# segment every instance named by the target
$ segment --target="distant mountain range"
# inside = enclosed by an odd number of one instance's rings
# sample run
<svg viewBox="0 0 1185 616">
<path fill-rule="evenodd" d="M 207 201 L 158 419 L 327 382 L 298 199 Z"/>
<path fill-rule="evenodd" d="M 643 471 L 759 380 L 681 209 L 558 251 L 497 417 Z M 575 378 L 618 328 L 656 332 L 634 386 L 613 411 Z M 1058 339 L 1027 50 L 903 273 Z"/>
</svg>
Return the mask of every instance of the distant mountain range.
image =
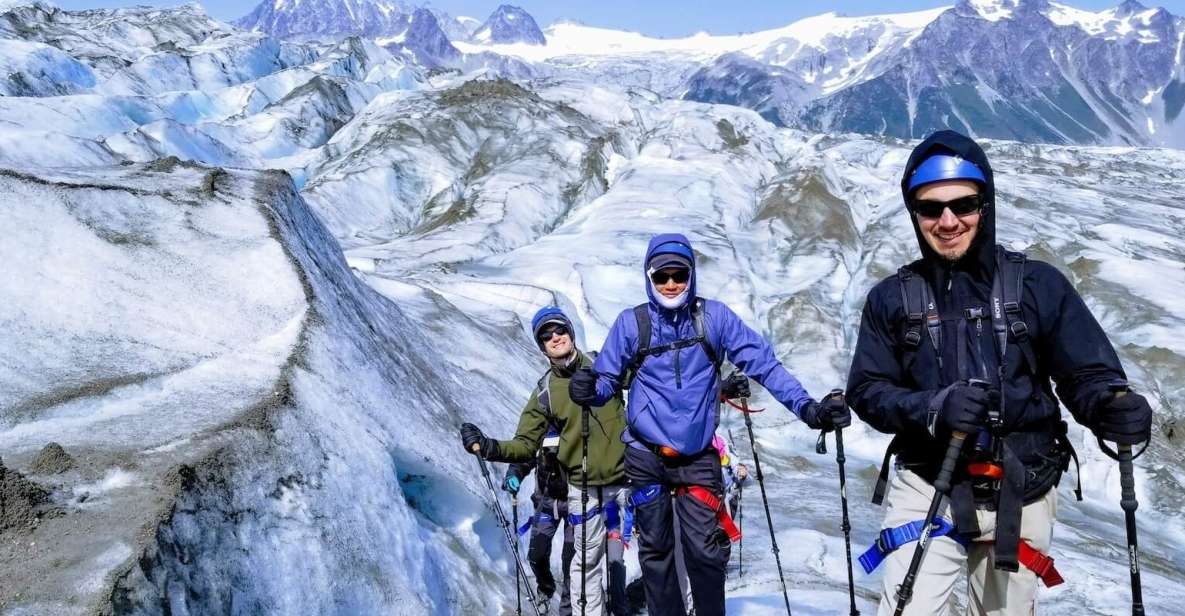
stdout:
<svg viewBox="0 0 1185 616">
<path fill-rule="evenodd" d="M 363 35 L 408 51 L 428 66 L 459 65 L 463 55 L 490 52 L 526 62 L 528 76 L 562 75 L 650 88 L 665 96 L 751 107 L 776 124 L 824 132 L 852 132 L 916 138 L 938 128 L 951 127 L 980 136 L 1032 142 L 1185 146 L 1185 122 L 1180 119 L 1185 102 L 1185 20 L 1162 9 L 1148 8 L 1133 0 L 1102 12 L 1089 12 L 1048 0 L 960 0 L 954 6 L 914 13 L 852 18 L 830 13 L 771 30 L 736 36 L 697 35 L 681 39 L 662 39 L 569 23 L 554 24 L 544 32 L 524 10 L 503 4 L 484 22 L 390 0 L 267 0 L 235 25 L 282 38 L 317 38 Z M 514 62 L 512 76 L 523 77 L 523 63 Z"/>
</svg>

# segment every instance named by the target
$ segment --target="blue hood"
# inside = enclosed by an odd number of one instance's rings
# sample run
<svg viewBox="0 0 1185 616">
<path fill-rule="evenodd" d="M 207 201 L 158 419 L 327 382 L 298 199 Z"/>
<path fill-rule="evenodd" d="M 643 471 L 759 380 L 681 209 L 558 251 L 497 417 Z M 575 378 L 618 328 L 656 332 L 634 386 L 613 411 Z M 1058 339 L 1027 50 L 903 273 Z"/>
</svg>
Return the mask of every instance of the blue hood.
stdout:
<svg viewBox="0 0 1185 616">
<path fill-rule="evenodd" d="M 665 310 L 657 300 L 652 284 L 647 274 L 648 264 L 655 255 L 667 253 L 676 254 L 687 259 L 692 265 L 691 275 L 688 288 L 688 302 L 692 301 L 696 296 L 696 278 L 695 255 L 689 240 L 683 234 L 671 233 L 655 235 L 650 241 L 642 266 L 646 291 L 651 306 L 660 311 Z"/>
</svg>

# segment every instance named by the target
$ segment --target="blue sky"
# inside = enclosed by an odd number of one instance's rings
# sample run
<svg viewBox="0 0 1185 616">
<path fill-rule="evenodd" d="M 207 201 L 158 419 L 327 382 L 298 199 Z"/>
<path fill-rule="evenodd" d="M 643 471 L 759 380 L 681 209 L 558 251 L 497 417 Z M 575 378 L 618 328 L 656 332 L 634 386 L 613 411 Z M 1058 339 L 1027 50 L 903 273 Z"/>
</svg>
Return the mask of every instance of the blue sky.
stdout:
<svg viewBox="0 0 1185 616">
<path fill-rule="evenodd" d="M 829 2 L 804 0 L 599 0 L 594 2 L 586 0 L 509 0 L 533 15 L 542 27 L 558 19 L 571 18 L 592 25 L 637 31 L 656 36 L 681 36 L 704 30 L 717 34 L 756 31 L 782 26 L 802 18 L 834 10 L 851 16 L 919 10 L 953 4 L 955 0 L 897 0 L 891 3 L 856 0 L 833 0 Z M 433 5 L 454 15 L 467 15 L 483 20 L 501 3 L 497 0 L 432 0 Z M 166 6 L 180 4 L 175 0 L 50 0 L 61 8 L 72 9 L 151 4 Z M 230 20 L 246 14 L 256 4 L 249 0 L 202 0 L 208 13 L 219 19 Z M 1061 0 L 1078 8 L 1097 11 L 1118 5 L 1122 0 Z M 1185 0 L 1142 1 L 1149 6 L 1162 6 L 1176 15 L 1185 15 Z"/>
</svg>

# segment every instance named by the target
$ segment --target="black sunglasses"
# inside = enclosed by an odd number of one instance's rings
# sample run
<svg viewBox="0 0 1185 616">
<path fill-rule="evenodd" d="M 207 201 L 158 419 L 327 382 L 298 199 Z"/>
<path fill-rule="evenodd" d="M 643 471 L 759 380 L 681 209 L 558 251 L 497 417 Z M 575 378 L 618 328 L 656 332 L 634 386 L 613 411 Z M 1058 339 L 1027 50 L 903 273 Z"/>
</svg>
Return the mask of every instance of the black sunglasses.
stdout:
<svg viewBox="0 0 1185 616">
<path fill-rule="evenodd" d="M 658 271 L 651 273 L 650 278 L 655 285 L 664 285 L 670 280 L 680 284 L 687 282 L 690 277 L 690 271 L 685 269 L 680 269 L 673 272 Z"/>
<path fill-rule="evenodd" d="M 975 194 L 947 201 L 913 199 L 912 210 L 919 215 L 928 218 L 936 218 L 941 217 L 945 209 L 949 208 L 955 216 L 965 216 L 980 211 L 984 208 L 984 201 L 981 195 Z"/>
<path fill-rule="evenodd" d="M 549 342 L 553 337 L 558 336 L 568 335 L 569 333 L 568 329 L 563 326 L 557 326 L 541 333 L 538 339 L 542 342 Z"/>
</svg>

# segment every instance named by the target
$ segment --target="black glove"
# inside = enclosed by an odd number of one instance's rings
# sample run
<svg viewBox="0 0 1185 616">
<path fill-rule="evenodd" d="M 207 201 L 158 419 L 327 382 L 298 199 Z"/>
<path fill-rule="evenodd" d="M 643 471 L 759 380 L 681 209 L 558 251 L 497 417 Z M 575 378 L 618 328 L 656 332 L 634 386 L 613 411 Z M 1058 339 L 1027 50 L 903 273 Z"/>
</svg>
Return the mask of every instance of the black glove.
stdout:
<svg viewBox="0 0 1185 616">
<path fill-rule="evenodd" d="M 478 427 L 470 423 L 463 423 L 460 429 L 460 432 L 464 448 L 466 452 L 478 455 L 484 459 L 489 459 L 498 454 L 498 446 L 495 440 L 487 438 Z M 473 450 L 475 445 L 477 446 L 477 451 Z"/>
<path fill-rule="evenodd" d="M 1096 435 L 1106 441 L 1114 442 L 1121 445 L 1133 445 L 1147 441 L 1151 438 L 1152 409 L 1143 395 L 1131 392 L 1111 392 L 1107 397 L 1103 398 L 1100 407 L 1093 413 L 1094 419 L 1092 429 Z"/>
<path fill-rule="evenodd" d="M 953 385 L 949 390 L 936 418 L 938 423 L 951 431 L 963 432 L 970 436 L 982 431 L 987 424 L 989 407 L 993 402 L 993 397 L 998 398 L 998 393 L 982 388 L 966 384 Z"/>
<path fill-rule="evenodd" d="M 811 402 L 803 409 L 801 417 L 808 427 L 826 432 L 839 428 L 844 428 L 851 425 L 851 415 L 842 396 L 829 395 L 820 402 Z"/>
<path fill-rule="evenodd" d="M 751 393 L 749 385 L 749 379 L 743 374 L 739 372 L 734 372 L 723 381 L 721 388 L 721 394 L 723 398 L 728 400 L 751 397 Z"/>
<path fill-rule="evenodd" d="M 596 390 L 597 376 L 596 372 L 589 368 L 581 368 L 574 373 L 571 378 L 569 384 L 569 396 L 574 403 L 583 406 L 591 406 L 596 396 Z"/>
</svg>

